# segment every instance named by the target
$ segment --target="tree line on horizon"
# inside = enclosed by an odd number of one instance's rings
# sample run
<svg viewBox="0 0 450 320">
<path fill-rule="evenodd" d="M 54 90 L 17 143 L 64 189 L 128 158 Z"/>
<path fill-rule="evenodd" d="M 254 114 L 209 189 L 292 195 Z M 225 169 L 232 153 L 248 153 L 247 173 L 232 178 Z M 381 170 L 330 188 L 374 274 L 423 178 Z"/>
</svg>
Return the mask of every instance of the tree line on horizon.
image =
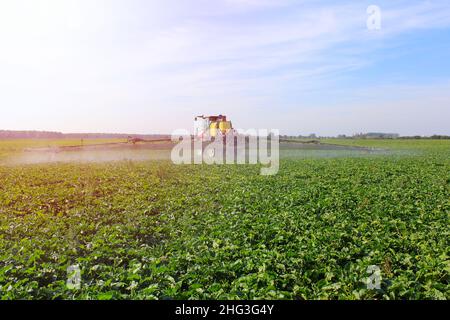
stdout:
<svg viewBox="0 0 450 320">
<path fill-rule="evenodd" d="M 138 134 L 116 133 L 65 133 L 49 131 L 31 131 L 25 130 L 21 131 L 11 130 L 0 130 L 0 139 L 127 139 L 131 137 L 136 138 L 142 139 L 157 138 L 166 138 L 170 136 L 161 134 Z"/>
</svg>

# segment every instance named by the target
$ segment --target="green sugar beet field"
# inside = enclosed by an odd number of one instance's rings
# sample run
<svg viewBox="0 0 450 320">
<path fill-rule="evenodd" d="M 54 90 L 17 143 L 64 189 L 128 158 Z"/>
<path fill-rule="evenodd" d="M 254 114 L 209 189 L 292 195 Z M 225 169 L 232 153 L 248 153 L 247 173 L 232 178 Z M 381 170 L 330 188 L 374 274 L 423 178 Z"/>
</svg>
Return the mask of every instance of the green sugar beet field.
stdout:
<svg viewBox="0 0 450 320">
<path fill-rule="evenodd" d="M 281 150 L 280 170 L 275 176 L 260 176 L 259 165 L 175 165 L 167 160 L 89 162 L 21 163 L 10 162 L 23 146 L 34 146 L 34 141 L 0 142 L 0 299 L 446 299 L 450 298 L 449 278 L 450 140 L 336 140 L 327 142 L 383 149 L 387 152 L 371 155 L 336 154 L 304 156 L 296 151 Z M 71 266 L 79 269 L 81 283 L 73 288 L 67 285 L 68 271 Z M 371 266 L 379 268 L 379 288 L 369 289 L 367 283 Z"/>
</svg>

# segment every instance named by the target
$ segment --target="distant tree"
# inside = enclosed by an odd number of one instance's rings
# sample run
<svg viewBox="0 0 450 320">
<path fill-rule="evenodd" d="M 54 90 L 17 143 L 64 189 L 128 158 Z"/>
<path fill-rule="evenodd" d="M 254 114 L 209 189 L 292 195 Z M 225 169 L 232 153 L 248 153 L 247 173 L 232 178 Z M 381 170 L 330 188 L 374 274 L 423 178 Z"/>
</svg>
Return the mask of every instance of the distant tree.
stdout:
<svg viewBox="0 0 450 320">
<path fill-rule="evenodd" d="M 442 135 L 433 135 L 429 138 L 432 139 L 441 139 L 439 140 L 444 139 L 450 139 L 450 136 Z"/>
</svg>

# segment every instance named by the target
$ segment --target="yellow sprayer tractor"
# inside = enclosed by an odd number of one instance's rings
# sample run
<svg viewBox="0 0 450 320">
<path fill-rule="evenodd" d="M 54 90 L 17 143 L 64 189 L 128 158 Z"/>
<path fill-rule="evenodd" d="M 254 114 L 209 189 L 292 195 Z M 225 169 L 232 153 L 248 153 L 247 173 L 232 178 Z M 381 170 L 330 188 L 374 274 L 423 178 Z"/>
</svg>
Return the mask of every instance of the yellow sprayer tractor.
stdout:
<svg viewBox="0 0 450 320">
<path fill-rule="evenodd" d="M 234 132 L 231 121 L 227 121 L 227 117 L 225 115 L 211 116 L 202 116 L 204 115 L 195 117 L 194 124 L 194 137 L 203 141 L 209 139 L 210 137 L 214 139 L 219 135 L 225 136 L 226 135 Z"/>
</svg>

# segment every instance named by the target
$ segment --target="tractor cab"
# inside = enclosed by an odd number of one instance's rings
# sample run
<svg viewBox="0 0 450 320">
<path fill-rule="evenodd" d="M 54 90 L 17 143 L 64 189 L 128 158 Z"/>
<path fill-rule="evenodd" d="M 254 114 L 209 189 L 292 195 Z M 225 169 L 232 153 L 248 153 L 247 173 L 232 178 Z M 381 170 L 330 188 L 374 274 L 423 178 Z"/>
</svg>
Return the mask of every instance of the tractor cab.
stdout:
<svg viewBox="0 0 450 320">
<path fill-rule="evenodd" d="M 232 131 L 233 129 L 231 121 L 227 121 L 227 117 L 223 115 L 213 116 L 202 116 L 204 115 L 195 117 L 194 122 L 194 134 L 196 138 L 203 140 L 209 137 L 215 138 L 219 134 L 225 135 Z"/>
</svg>

